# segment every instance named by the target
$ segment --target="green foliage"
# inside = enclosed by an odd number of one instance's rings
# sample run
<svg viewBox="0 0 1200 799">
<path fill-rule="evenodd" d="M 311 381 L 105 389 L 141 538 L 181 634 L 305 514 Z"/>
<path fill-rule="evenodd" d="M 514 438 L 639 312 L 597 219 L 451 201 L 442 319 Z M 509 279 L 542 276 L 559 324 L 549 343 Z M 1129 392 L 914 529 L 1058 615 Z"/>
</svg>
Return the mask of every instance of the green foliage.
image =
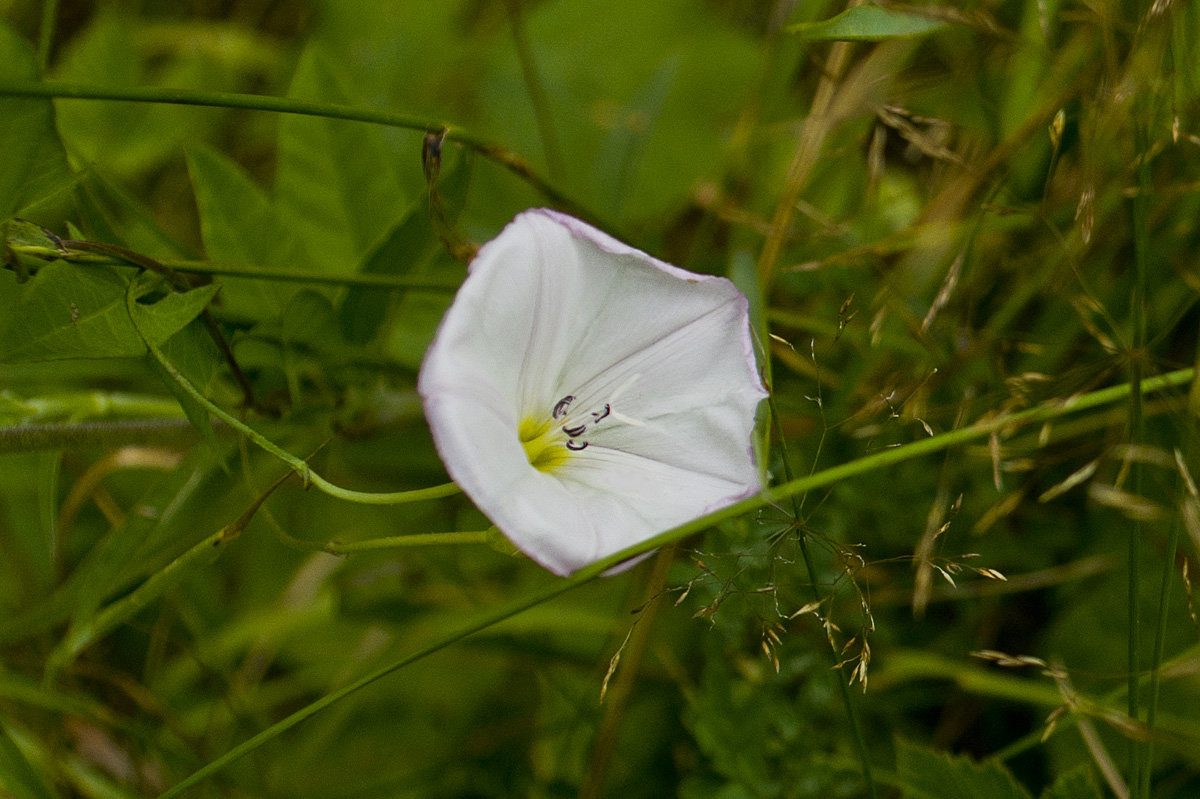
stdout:
<svg viewBox="0 0 1200 799">
<path fill-rule="evenodd" d="M 113 8 L 102 9 L 80 35 L 69 40 L 52 76 L 63 81 L 93 83 L 111 87 L 130 87 L 150 82 L 181 89 L 226 86 L 238 76 L 213 55 L 216 50 L 195 46 L 206 38 L 203 31 L 178 30 L 173 42 L 168 31 Z M 132 180 L 149 176 L 178 157 L 179 151 L 200 136 L 217 132 L 228 118 L 228 114 L 172 105 L 81 103 L 63 103 L 58 106 L 57 122 L 65 144 L 81 165 L 103 165 L 102 172 L 111 178 Z M 164 58 L 155 50 L 173 51 L 172 57 Z M 142 46 L 130 49 L 131 40 L 140 40 Z M 270 47 L 265 40 L 256 46 Z"/>
<path fill-rule="evenodd" d="M 62 3 L 40 53 L 40 3 L 0 3 L 0 662 L 0 796 L 162 796 L 198 773 L 196 795 L 335 797 L 523 796 L 848 797 L 882 797 L 1098 799 L 1115 773 L 1136 799 L 1200 794 L 1200 686 L 1196 683 L 1197 465 L 1197 354 L 1200 218 L 1200 8 L 1193 4 L 1010 0 L 962 5 L 569 0 L 411 3 L 300 0 L 252 4 Z M 780 494 L 675 545 L 624 576 L 562 584 L 519 556 L 462 495 L 398 505 L 362 505 L 316 491 L 315 477 L 360 492 L 406 492 L 446 481 L 415 391 L 417 370 L 471 251 L 522 209 L 543 204 L 568 210 L 685 269 L 729 276 L 750 297 L 757 348 L 774 391 L 760 445 L 773 486 L 816 473 L 820 488 Z M 1173 378 L 1087 405 L 1089 391 Z M 287 456 L 308 460 L 282 483 Z"/>
<path fill-rule="evenodd" d="M 0 150 L 4 155 L 4 168 L 0 174 L 0 218 L 16 215 L 32 204 L 50 199 L 67 187 L 72 179 L 61 144 L 55 131 L 51 103 L 46 100 L 0 97 L 0 118 L 6 122 L 0 130 Z M 5 74 L 16 78 L 31 79 L 37 75 L 34 57 L 28 45 L 5 26 L 0 25 L 0 63 L 4 64 Z"/>
<path fill-rule="evenodd" d="M 1084 766 L 1063 774 L 1041 794 L 1041 799 L 1100 799 L 1103 795 L 1098 787 L 1090 769 Z"/>
<path fill-rule="evenodd" d="M 901 742 L 897 745 L 897 767 L 905 799 L 1030 799 L 1030 795 L 1003 766 L 995 762 L 975 763 L 966 758 L 950 756 L 940 752 L 924 749 Z"/>
<path fill-rule="evenodd" d="M 992 761 L 977 763 L 966 757 L 956 756 L 903 742 L 897 744 L 898 781 L 905 799 L 1030 799 L 1031 795 L 1002 764 Z M 1040 799 L 1100 799 L 1102 795 L 1089 768 L 1082 766 L 1063 774 L 1040 794 Z"/>
<path fill-rule="evenodd" d="M 365 257 L 361 271 L 365 274 L 383 275 L 406 274 L 426 263 L 436 252 L 435 241 L 429 217 L 422 204 L 413 206 L 374 248 Z M 393 295 L 372 288 L 349 288 L 342 302 L 339 315 L 343 333 L 351 342 L 366 343 L 381 330 L 388 310 L 393 303 Z"/>
<path fill-rule="evenodd" d="M 182 293 L 168 293 L 152 302 L 143 301 L 152 286 L 131 286 L 126 278 L 112 268 L 81 269 L 63 261 L 54 261 L 38 271 L 37 275 L 23 287 L 2 336 L 8 346 L 0 361 L 9 363 L 80 358 L 117 358 L 138 356 L 146 352 L 146 347 L 126 308 L 126 293 L 132 290 L 143 297 L 136 305 L 142 328 L 151 342 L 158 344 L 167 340 L 200 314 L 221 288 L 213 284 Z"/>
<path fill-rule="evenodd" d="M 305 248 L 311 260 L 334 272 L 353 270 L 362 254 L 376 242 L 410 204 L 396 176 L 393 155 L 378 128 L 350 122 L 288 115 L 281 118 L 274 189 L 283 216 L 304 234 Z M 351 101 L 342 86 L 349 81 L 336 75 L 330 58 L 315 46 L 303 52 L 288 94 L 294 98 L 344 104 Z M 390 202 L 380 203 L 379 198 L 390 198 Z"/>
<path fill-rule="evenodd" d="M 841 41 L 881 41 L 893 38 L 923 35 L 946 27 L 946 23 L 939 19 L 912 12 L 882 8 L 870 5 L 857 5 L 829 19 L 819 22 L 801 23 L 790 26 L 788 32 L 810 41 L 834 40 Z"/>
<path fill-rule="evenodd" d="M 317 265 L 303 243 L 300 228 L 293 225 L 273 203 L 265 191 L 228 158 L 212 150 L 198 149 L 188 153 L 188 172 L 194 189 L 204 250 L 209 259 L 218 263 L 312 270 Z M 294 289 L 270 282 L 229 280 L 231 290 L 226 299 L 227 312 L 242 319 L 253 320 L 259 318 L 264 310 L 276 314 L 281 312 Z"/>
</svg>

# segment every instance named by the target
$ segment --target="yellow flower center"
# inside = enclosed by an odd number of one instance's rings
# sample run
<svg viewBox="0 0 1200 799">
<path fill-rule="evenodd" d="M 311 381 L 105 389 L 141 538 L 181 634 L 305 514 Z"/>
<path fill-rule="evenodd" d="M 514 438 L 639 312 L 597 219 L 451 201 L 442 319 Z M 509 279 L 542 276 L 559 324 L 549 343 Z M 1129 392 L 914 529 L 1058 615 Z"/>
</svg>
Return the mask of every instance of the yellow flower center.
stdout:
<svg viewBox="0 0 1200 799">
<path fill-rule="evenodd" d="M 518 435 L 531 465 L 542 472 L 550 472 L 558 468 L 575 454 L 587 448 L 589 444 L 585 436 L 588 430 L 613 414 L 610 403 L 605 403 L 600 409 L 573 416 L 570 409 L 576 398 L 572 395 L 567 395 L 554 404 L 550 417 L 524 416 L 518 427 Z"/>
<path fill-rule="evenodd" d="M 532 417 L 525 417 L 518 426 L 518 434 L 530 464 L 541 472 L 551 472 L 570 459 L 572 452 L 565 444 L 566 438 L 558 421 L 554 419 L 537 420 Z"/>
</svg>

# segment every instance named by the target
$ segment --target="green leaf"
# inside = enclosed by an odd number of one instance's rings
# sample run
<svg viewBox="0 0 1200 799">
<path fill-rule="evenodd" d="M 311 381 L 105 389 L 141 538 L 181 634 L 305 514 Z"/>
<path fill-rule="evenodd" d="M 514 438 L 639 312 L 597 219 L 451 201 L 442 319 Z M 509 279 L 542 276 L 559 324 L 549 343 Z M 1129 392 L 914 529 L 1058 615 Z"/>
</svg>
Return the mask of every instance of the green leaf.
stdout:
<svg viewBox="0 0 1200 799">
<path fill-rule="evenodd" d="M 11 216 L 38 200 L 66 188 L 73 180 L 54 122 L 54 112 L 50 101 L 45 99 L 0 97 L 0 152 L 3 166 L 0 170 L 0 218 Z M 34 80 L 38 75 L 34 55 L 25 42 L 0 22 L 0 59 L 7 80 Z"/>
<path fill-rule="evenodd" d="M 215 151 L 200 149 L 189 152 L 187 161 L 199 213 L 202 239 L 209 259 L 221 263 L 274 267 L 285 269 L 312 269 L 312 262 L 299 237 L 273 206 L 266 193 L 233 162 Z M 222 298 L 223 307 L 231 314 L 257 319 L 277 316 L 296 289 L 279 283 L 245 279 L 232 279 L 227 282 L 229 289 Z"/>
<path fill-rule="evenodd" d="M 213 261 L 285 268 L 310 267 L 312 262 L 288 226 L 273 207 L 266 193 L 239 166 L 224 155 L 209 149 L 198 149 L 188 152 L 188 168 L 195 192 L 200 219 L 202 239 L 208 256 Z"/>
<path fill-rule="evenodd" d="M 952 756 L 942 752 L 897 741 L 897 768 L 905 799 L 1030 799 L 1030 795 L 1003 765 L 995 761 L 977 763 L 966 757 Z"/>
<path fill-rule="evenodd" d="M 364 274 L 387 275 L 411 274 L 429 265 L 443 248 L 433 232 L 426 201 L 416 202 L 410 211 L 368 255 L 361 270 Z M 389 290 L 373 287 L 355 287 L 347 292 L 340 309 L 341 328 L 349 342 L 366 343 L 379 335 L 389 309 L 404 299 L 406 292 L 399 290 Z M 460 181 L 456 178 L 468 170 L 458 169 L 453 171 L 451 179 L 443 181 L 442 185 L 455 192 Z"/>
<path fill-rule="evenodd" d="M 325 296 L 306 288 L 295 295 L 285 311 L 280 323 L 280 340 L 283 350 L 282 364 L 293 402 L 299 403 L 301 398 L 301 382 L 306 373 L 319 380 L 321 376 L 319 367 L 314 367 L 308 354 L 312 352 L 330 352 L 336 349 L 341 343 L 335 312 L 330 302 Z"/>
<path fill-rule="evenodd" d="M 39 254 L 48 253 L 58 253 L 62 251 L 61 244 L 49 231 L 37 224 L 22 219 L 9 219 L 0 224 L 0 230 L 6 243 L 10 247 L 34 252 Z"/>
<path fill-rule="evenodd" d="M 0 357 L 0 361 L 11 363 L 77 357 L 105 357 L 138 355 L 142 350 L 141 342 L 128 318 L 124 305 L 126 281 L 114 268 L 80 268 L 62 261 L 54 261 L 42 268 L 24 288 L 3 329 L 2 339 L 7 345 Z"/>
<path fill-rule="evenodd" d="M 796 741 L 780 741 L 781 731 L 803 729 L 795 706 L 781 700 L 777 685 L 763 684 L 762 690 L 747 691 L 739 683 L 735 667 L 720 660 L 719 647 L 714 640 L 706 646 L 711 659 L 706 658 L 702 676 L 682 718 L 694 738 L 696 745 L 722 780 L 737 786 L 743 796 L 763 797 L 784 795 L 779 781 L 780 773 L 771 756 L 773 749 Z"/>
<path fill-rule="evenodd" d="M 432 227 L 428 200 L 421 199 L 411 205 L 406 214 L 367 255 L 360 270 L 362 274 L 385 275 L 406 275 L 430 268 L 443 248 Z M 339 310 L 342 331 L 348 342 L 362 344 L 378 337 L 389 310 L 403 301 L 406 292 L 399 290 L 385 290 L 373 287 L 354 287 L 347 292 Z M 448 220 L 453 224 L 465 204 L 472 177 L 472 159 L 456 158 L 443 166 L 438 188 Z"/>
<path fill-rule="evenodd" d="M 609 206 L 624 214 L 627 200 L 639 192 L 638 180 L 641 166 L 668 99 L 675 87 L 679 76 L 681 58 L 676 56 L 664 59 L 631 98 L 628 113 L 637 115 L 638 124 L 615 126 L 598 152 L 596 179 L 600 194 Z"/>
<path fill-rule="evenodd" d="M 820 22 L 796 24 L 788 27 L 786 31 L 809 41 L 839 40 L 844 41 L 879 41 L 894 38 L 921 36 L 948 26 L 946 22 L 915 13 L 866 5 L 853 7 L 834 17 Z"/>
<path fill-rule="evenodd" d="M 367 256 L 361 271 L 366 274 L 400 275 L 408 273 L 412 266 L 427 259 L 436 249 L 438 244 L 434 236 L 424 202 L 415 204 L 410 211 Z M 346 294 L 340 307 L 340 320 L 343 333 L 350 342 L 366 343 L 376 336 L 390 306 L 401 296 L 402 292 L 391 292 L 374 287 L 353 287 Z"/>
<path fill-rule="evenodd" d="M 161 103 L 68 102 L 59 104 L 59 125 L 65 142 L 82 163 L 97 165 L 105 174 L 132 183 L 167 163 L 178 159 L 182 146 L 202 139 L 228 125 L 229 110 Z M 76 36 L 67 37 L 54 77 L 65 82 L 101 83 L 111 87 L 158 85 L 181 89 L 201 89 L 234 86 L 235 76 L 202 47 L 181 44 L 146 58 L 148 27 L 128 11 L 105 4 L 98 8 L 94 19 Z M 131 47 L 131 41 L 143 41 L 142 47 Z M 260 46 L 268 49 L 269 43 L 262 39 Z"/>
<path fill-rule="evenodd" d="M 214 283 L 184 292 L 167 294 L 151 304 L 135 303 L 133 312 L 138 316 L 138 323 L 145 335 L 155 344 L 164 342 L 193 320 L 198 317 L 221 289 L 222 284 Z"/>
<path fill-rule="evenodd" d="M 283 316 L 281 324 L 281 338 L 286 345 L 299 345 L 317 351 L 330 351 L 336 348 L 341 342 L 336 326 L 335 313 L 329 300 L 323 295 L 309 289 L 305 289 L 297 293 L 290 303 Z"/>
<path fill-rule="evenodd" d="M 530 8 L 527 21 L 534 57 L 546 83 L 547 109 L 561 146 L 563 182 L 597 214 L 632 221 L 667 218 L 678 212 L 679 200 L 701 181 L 712 179 L 711 167 L 728 157 L 721 139 L 712 135 L 713 129 L 734 130 L 738 109 L 728 98 L 760 96 L 756 78 L 764 62 L 760 45 L 729 24 L 728 4 L 673 0 L 611 0 L 603 5 L 605 19 L 638 21 L 634 24 L 598 24 L 594 6 L 577 3 L 542 3 Z M 476 78 L 484 116 L 480 125 L 526 157 L 543 151 L 529 103 L 519 102 L 526 90 L 510 44 L 494 39 L 504 46 L 492 54 L 494 68 Z M 446 65 L 448 76 L 473 67 L 474 60 L 459 59 Z M 441 61 L 445 57 L 434 53 L 428 56 Z M 426 42 L 414 46 L 432 49 Z"/>
<path fill-rule="evenodd" d="M 137 357 L 147 351 L 125 308 L 126 279 L 115 269 L 103 267 L 78 267 L 62 261 L 55 261 L 42 268 L 26 286 L 16 307 L 12 311 L 1 338 L 7 345 L 0 361 L 10 363 L 85 358 Z M 180 294 L 169 294 L 151 305 L 139 305 L 140 320 L 148 337 L 156 344 L 164 341 L 201 313 L 219 289 L 219 285 L 210 285 Z"/>
<path fill-rule="evenodd" d="M 314 260 L 323 272 L 350 273 L 363 254 L 380 238 L 411 201 L 401 191 L 393 165 L 397 154 L 386 146 L 379 127 L 356 122 L 285 114 L 279 121 L 279 150 L 275 189 L 277 207 L 293 228 L 300 231 Z M 353 102 L 331 62 L 319 47 L 309 47 L 302 55 L 288 96 L 305 100 L 344 104 Z M 409 155 L 415 165 L 420 154 L 415 148 Z"/>
<path fill-rule="evenodd" d="M 73 237 L 120 244 L 134 251 L 159 259 L 181 258 L 196 259 L 199 252 L 178 241 L 163 229 L 150 211 L 136 199 L 94 169 L 80 174 L 78 187 L 74 194 L 77 221 L 83 230 L 83 235 Z"/>
<path fill-rule="evenodd" d="M 439 323 L 449 306 L 452 298 L 449 294 L 411 291 L 406 293 L 398 304 L 394 320 L 388 327 L 383 343 L 384 352 L 400 364 L 415 369 L 419 368 L 425 353 L 431 343 Z M 454 264 L 446 264 L 449 269 Z"/>
<path fill-rule="evenodd" d="M 1103 799 L 1103 794 L 1097 785 L 1091 769 L 1086 764 L 1061 774 L 1041 795 L 1040 799 Z"/>
</svg>

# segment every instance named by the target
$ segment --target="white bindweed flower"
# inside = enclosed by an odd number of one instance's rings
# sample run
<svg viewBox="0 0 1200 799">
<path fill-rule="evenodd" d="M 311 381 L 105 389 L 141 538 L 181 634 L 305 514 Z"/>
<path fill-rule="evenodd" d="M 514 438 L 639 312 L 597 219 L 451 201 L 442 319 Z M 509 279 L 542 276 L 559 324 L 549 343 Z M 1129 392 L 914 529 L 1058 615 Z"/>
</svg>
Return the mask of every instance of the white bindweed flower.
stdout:
<svg viewBox="0 0 1200 799">
<path fill-rule="evenodd" d="M 758 375 L 750 339 L 747 300 L 727 279 L 689 273 L 650 257 L 569 216 L 542 209 L 523 212 L 478 253 L 425 358 L 418 384 L 436 446 L 451 477 L 516 547 L 553 572 L 567 574 L 661 532 L 758 492 L 760 483 L 752 449 L 755 410 L 765 393 Z"/>
</svg>

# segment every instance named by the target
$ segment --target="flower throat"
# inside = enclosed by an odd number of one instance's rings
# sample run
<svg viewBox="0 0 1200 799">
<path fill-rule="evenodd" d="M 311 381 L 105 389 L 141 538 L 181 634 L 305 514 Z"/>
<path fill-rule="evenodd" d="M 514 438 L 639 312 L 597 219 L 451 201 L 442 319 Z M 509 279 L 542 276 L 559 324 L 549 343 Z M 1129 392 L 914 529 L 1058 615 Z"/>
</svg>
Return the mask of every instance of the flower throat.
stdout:
<svg viewBox="0 0 1200 799">
<path fill-rule="evenodd" d="M 567 395 L 555 404 L 549 418 L 525 417 L 519 424 L 518 435 L 530 464 L 541 472 L 551 472 L 569 460 L 575 454 L 587 448 L 589 444 L 583 437 L 587 430 L 611 414 L 611 406 L 605 403 L 600 410 L 588 412 L 586 421 L 580 421 L 569 414 L 570 407 L 575 400 L 574 395 Z"/>
</svg>

